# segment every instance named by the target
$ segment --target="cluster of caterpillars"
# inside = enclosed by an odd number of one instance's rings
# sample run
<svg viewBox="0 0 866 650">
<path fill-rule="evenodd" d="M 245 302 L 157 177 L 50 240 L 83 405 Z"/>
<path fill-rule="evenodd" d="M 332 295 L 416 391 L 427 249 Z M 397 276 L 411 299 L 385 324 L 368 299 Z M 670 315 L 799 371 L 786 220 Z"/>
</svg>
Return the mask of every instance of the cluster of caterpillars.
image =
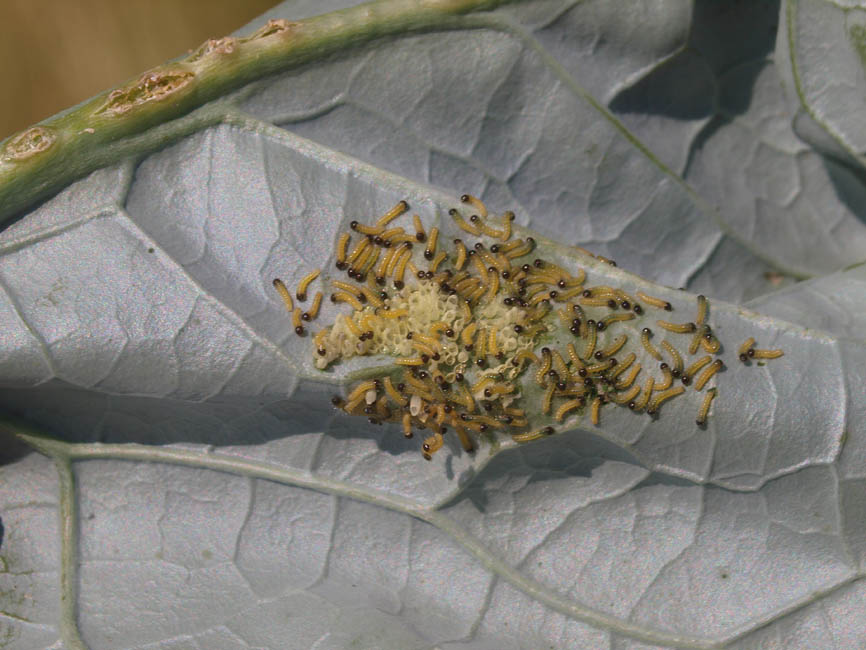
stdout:
<svg viewBox="0 0 866 650">
<path fill-rule="evenodd" d="M 662 405 L 692 388 L 700 393 L 724 366 L 718 355 L 721 345 L 708 323 L 709 302 L 698 295 L 695 320 L 681 323 L 658 319 L 656 325 L 684 343 L 682 349 L 667 339 L 655 344 L 650 327 L 634 328 L 635 322 L 648 318 L 647 310 L 673 312 L 671 303 L 638 291 L 633 296 L 616 287 L 588 284 L 585 270 L 571 271 L 532 255 L 537 244 L 532 237 L 512 238 L 513 212 L 493 218 L 479 199 L 465 194 L 460 198 L 471 214 L 467 219 L 457 208 L 448 212 L 458 227 L 478 241 L 455 239 L 447 251 L 435 226 L 427 231 L 418 214 L 411 216 L 411 231 L 393 224 L 410 210 L 405 200 L 370 225 L 352 220 L 349 231 L 338 236 L 335 268 L 348 274 L 349 282 L 331 279 L 331 302 L 347 304 L 352 310 L 315 334 L 313 355 L 319 369 L 352 356 L 391 355 L 396 370 L 358 383 L 345 398 L 334 396 L 332 404 L 349 414 L 367 417 L 371 423 L 400 422 L 408 439 L 416 429 L 432 431 L 422 443 L 422 453 L 429 461 L 452 430 L 466 452 L 474 450 L 476 436 L 503 429 L 517 442 L 527 442 L 554 433 L 554 426 L 531 429 L 529 423 L 546 417 L 562 424 L 568 416 L 589 413 L 593 425 L 599 425 L 601 410 L 610 403 L 656 417 Z M 318 290 L 308 311 L 294 305 L 291 294 L 278 278 L 273 283 L 291 314 L 297 336 L 305 336 L 305 326 L 319 314 L 324 292 Z M 782 350 L 757 350 L 751 337 L 739 349 L 740 360 L 778 358 Z M 712 387 L 705 392 L 695 422 L 703 427 L 718 389 Z M 301 279 L 294 298 L 304 303 L 310 286 L 321 274 L 316 269 Z M 571 340 L 561 350 L 546 344 L 559 323 Z M 525 392 L 535 386 L 540 396 L 530 405 Z M 615 266 L 615 262 L 581 249 L 586 254 Z"/>
</svg>

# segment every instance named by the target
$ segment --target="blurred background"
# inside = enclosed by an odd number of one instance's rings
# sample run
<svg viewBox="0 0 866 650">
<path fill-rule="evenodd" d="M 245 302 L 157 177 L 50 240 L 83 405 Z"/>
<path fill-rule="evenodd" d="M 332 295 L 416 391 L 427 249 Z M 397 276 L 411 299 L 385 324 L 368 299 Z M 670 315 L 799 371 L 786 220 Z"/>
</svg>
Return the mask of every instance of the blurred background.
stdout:
<svg viewBox="0 0 866 650">
<path fill-rule="evenodd" d="M 0 0 L 0 77 L 3 81 L 3 91 L 0 95 L 0 140 L 163 62 L 195 48 L 207 39 L 227 35 L 279 2 L 272 0 Z"/>
</svg>

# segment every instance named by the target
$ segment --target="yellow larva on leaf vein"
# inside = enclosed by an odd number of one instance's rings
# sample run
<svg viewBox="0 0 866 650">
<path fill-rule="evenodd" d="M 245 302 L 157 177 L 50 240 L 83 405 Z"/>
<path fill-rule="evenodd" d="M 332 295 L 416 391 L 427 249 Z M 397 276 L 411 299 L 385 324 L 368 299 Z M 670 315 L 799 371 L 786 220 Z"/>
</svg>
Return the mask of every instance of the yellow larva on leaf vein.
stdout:
<svg viewBox="0 0 866 650">
<path fill-rule="evenodd" d="M 712 402 L 716 396 L 717 392 L 717 388 L 714 387 L 709 389 L 705 395 L 698 413 L 695 423 L 702 427 L 706 422 L 708 413 Z"/>
</svg>

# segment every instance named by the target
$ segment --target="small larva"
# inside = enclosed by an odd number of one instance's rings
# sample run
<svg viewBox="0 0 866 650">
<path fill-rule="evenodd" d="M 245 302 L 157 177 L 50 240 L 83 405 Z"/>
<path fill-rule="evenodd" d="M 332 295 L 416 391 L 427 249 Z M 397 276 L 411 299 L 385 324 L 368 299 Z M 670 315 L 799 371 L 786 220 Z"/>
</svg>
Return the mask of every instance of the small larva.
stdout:
<svg viewBox="0 0 866 650">
<path fill-rule="evenodd" d="M 528 237 L 526 240 L 523 240 L 523 244 L 515 248 L 504 254 L 505 257 L 510 260 L 518 258 L 528 254 L 532 251 L 533 247 L 534 240 L 530 241 Z"/>
<path fill-rule="evenodd" d="M 571 375 L 562 356 L 558 350 L 552 350 L 552 357 L 553 365 L 559 376 L 561 381 L 567 382 L 571 380 Z"/>
<path fill-rule="evenodd" d="M 512 232 L 512 223 L 515 218 L 515 214 L 510 211 L 506 211 L 503 216 L 503 229 L 500 235 L 501 241 L 506 242 L 510 239 Z"/>
<path fill-rule="evenodd" d="M 373 291 L 369 288 L 365 286 L 361 286 L 360 289 L 362 293 L 365 297 L 368 303 L 372 305 L 375 308 L 382 308 L 385 304 L 383 300 Z"/>
<path fill-rule="evenodd" d="M 723 365 L 722 359 L 718 359 L 704 370 L 695 382 L 695 390 L 700 391 L 702 390 L 704 386 L 715 373 L 722 369 Z"/>
<path fill-rule="evenodd" d="M 402 425 L 404 437 L 408 439 L 413 437 L 413 434 L 411 424 L 411 415 L 408 411 L 403 414 L 402 419 Z"/>
<path fill-rule="evenodd" d="M 705 337 L 701 339 L 700 343 L 704 350 L 709 353 L 714 354 L 718 353 L 720 346 L 720 341 L 711 334 L 709 338 Z"/>
<path fill-rule="evenodd" d="M 398 267 L 405 258 L 404 268 L 411 257 L 412 249 L 412 244 L 409 242 L 404 242 L 399 249 L 390 262 L 388 267 L 386 270 L 386 276 L 394 276 Z"/>
<path fill-rule="evenodd" d="M 535 378 L 536 383 L 542 386 L 546 385 L 544 379 L 551 368 L 552 362 L 552 356 L 549 348 L 546 347 L 542 349 L 542 358 L 539 369 L 536 373 Z"/>
<path fill-rule="evenodd" d="M 481 230 L 467 222 L 457 210 L 453 208 L 449 210 L 449 214 L 460 228 L 465 231 L 476 236 L 481 236 Z"/>
<path fill-rule="evenodd" d="M 700 327 L 706 322 L 706 318 L 708 313 L 708 303 L 707 298 L 703 295 L 697 295 L 697 306 L 698 310 L 695 322 Z"/>
<path fill-rule="evenodd" d="M 626 313 L 611 314 L 599 320 L 599 325 L 603 324 L 604 328 L 608 327 L 611 324 L 617 322 L 627 321 L 635 318 L 635 314 L 631 312 L 624 312 Z"/>
<path fill-rule="evenodd" d="M 713 387 L 708 390 L 704 397 L 696 419 L 696 423 L 698 426 L 702 426 L 706 424 L 707 417 L 711 404 L 717 393 L 717 388 Z"/>
<path fill-rule="evenodd" d="M 425 439 L 422 445 L 422 456 L 427 460 L 432 460 L 432 455 L 442 447 L 443 443 L 443 436 L 438 431 L 431 436 Z"/>
<path fill-rule="evenodd" d="M 331 294 L 331 300 L 333 303 L 344 302 L 349 304 L 357 311 L 363 311 L 363 306 L 356 296 L 352 295 L 347 291 L 340 290 Z"/>
<path fill-rule="evenodd" d="M 748 337 L 740 346 L 738 350 L 738 357 L 741 362 L 745 363 L 754 353 L 752 349 L 755 343 L 754 337 Z"/>
<path fill-rule="evenodd" d="M 320 309 L 321 304 L 323 296 L 323 292 L 318 291 L 315 295 L 310 309 L 302 314 L 302 320 L 306 321 L 310 321 L 316 318 Z"/>
<path fill-rule="evenodd" d="M 635 295 L 642 301 L 654 307 L 668 311 L 672 311 L 673 309 L 671 303 L 667 301 L 654 297 L 648 295 L 638 290 Z"/>
<path fill-rule="evenodd" d="M 382 227 L 386 226 L 390 222 L 404 213 L 409 209 L 409 205 L 405 200 L 401 200 L 390 210 L 377 220 L 376 225 Z"/>
<path fill-rule="evenodd" d="M 363 237 L 356 245 L 348 256 L 345 261 L 348 264 L 353 264 L 361 255 L 366 249 L 370 242 L 366 237 Z"/>
<path fill-rule="evenodd" d="M 336 247 L 336 267 L 341 270 L 344 269 L 347 264 L 346 260 L 348 245 L 350 241 L 350 234 L 344 231 L 339 238 Z"/>
<path fill-rule="evenodd" d="M 700 346 L 701 340 L 710 330 L 708 326 L 704 325 L 704 326 L 698 328 L 693 336 L 688 348 L 688 353 L 692 355 L 696 354 L 698 349 Z"/>
<path fill-rule="evenodd" d="M 755 359 L 775 359 L 780 357 L 784 355 L 783 350 L 779 349 L 759 349 L 751 348 L 750 351 L 752 353 L 750 356 Z"/>
<path fill-rule="evenodd" d="M 525 361 L 529 361 L 534 364 L 538 364 L 541 362 L 536 355 L 532 352 L 528 350 L 522 350 L 516 354 L 513 360 L 512 364 L 515 366 L 519 366 Z"/>
<path fill-rule="evenodd" d="M 387 310 L 388 309 L 380 311 L 377 315 L 383 318 L 392 319 L 396 319 L 408 316 L 409 313 L 407 309 L 393 309 Z"/>
<path fill-rule="evenodd" d="M 675 386 L 677 387 L 670 388 L 659 393 L 652 399 L 647 409 L 647 413 L 651 415 L 656 414 L 662 403 L 685 392 L 685 388 L 682 386 Z"/>
<path fill-rule="evenodd" d="M 591 407 L 591 420 L 592 424 L 598 426 L 600 419 L 600 410 L 602 403 L 601 397 L 597 396 L 592 400 Z"/>
<path fill-rule="evenodd" d="M 430 265 L 429 270 L 435 274 L 440 264 L 447 259 L 447 254 L 443 251 L 439 251 L 433 259 Z"/>
<path fill-rule="evenodd" d="M 360 397 L 363 398 L 369 390 L 376 390 L 378 385 L 376 380 L 366 380 L 357 385 L 349 394 L 347 397 L 347 402 L 351 402 Z"/>
<path fill-rule="evenodd" d="M 646 408 L 654 388 L 654 378 L 650 375 L 646 381 L 640 398 L 629 404 L 629 408 L 633 410 L 642 410 Z"/>
<path fill-rule="evenodd" d="M 705 366 L 710 363 L 711 363 L 712 359 L 709 355 L 702 357 L 696 361 L 683 372 L 681 379 L 682 383 L 686 385 L 690 384 L 693 377 L 698 372 Z"/>
<path fill-rule="evenodd" d="M 400 393 L 393 384 L 390 376 L 386 375 L 383 382 L 385 390 L 388 395 L 397 405 L 402 407 L 407 405 L 407 399 L 402 395 Z"/>
<path fill-rule="evenodd" d="M 666 363 L 662 363 L 661 368 L 663 375 L 663 381 L 656 385 L 656 390 L 665 390 L 671 387 L 673 380 L 673 375 L 671 370 Z"/>
<path fill-rule="evenodd" d="M 283 301 L 286 308 L 287 312 L 292 313 L 294 310 L 294 306 L 292 298 L 286 286 L 279 278 L 275 278 L 272 282 L 275 288 Z"/>
<path fill-rule="evenodd" d="M 430 232 L 427 242 L 427 246 L 424 252 L 424 257 L 428 260 L 432 260 L 436 252 L 437 247 L 439 230 L 437 227 L 433 227 Z"/>
<path fill-rule="evenodd" d="M 294 328 L 295 332 L 298 336 L 303 336 L 305 332 L 302 322 L 303 311 L 300 307 L 296 307 L 292 313 L 292 324 Z"/>
<path fill-rule="evenodd" d="M 620 362 L 618 363 L 608 375 L 608 379 L 614 380 L 632 365 L 636 359 L 635 353 L 631 352 Z"/>
<path fill-rule="evenodd" d="M 610 399 L 616 403 L 621 404 L 627 404 L 635 400 L 635 399 L 639 394 L 641 390 L 640 386 L 634 384 L 630 389 L 623 393 L 616 393 L 616 392 L 609 394 Z"/>
<path fill-rule="evenodd" d="M 419 242 L 423 242 L 427 239 L 426 233 L 419 215 L 417 214 L 413 214 L 413 222 L 415 233 L 414 237 L 415 241 Z"/>
<path fill-rule="evenodd" d="M 622 380 L 615 382 L 615 388 L 621 390 L 629 387 L 636 380 L 637 376 L 641 371 L 641 364 L 637 362 L 631 369 L 628 375 L 626 375 Z"/>
<path fill-rule="evenodd" d="M 559 406 L 554 416 L 558 422 L 562 422 L 568 412 L 568 411 L 581 408 L 585 405 L 585 398 L 579 397 L 574 399 L 566 401 L 566 402 Z"/>
<path fill-rule="evenodd" d="M 552 435 L 555 431 L 553 427 L 547 426 L 547 427 L 524 433 L 512 434 L 512 438 L 515 442 L 522 443 L 530 442 L 546 436 Z"/>
<path fill-rule="evenodd" d="M 662 355 L 658 350 L 650 341 L 650 337 L 652 334 L 651 328 L 643 328 L 641 334 L 641 341 L 642 345 L 647 352 L 649 354 L 658 361 L 662 361 Z"/>
<path fill-rule="evenodd" d="M 583 358 L 587 359 L 591 358 L 596 345 L 597 333 L 596 326 L 594 321 L 587 321 L 587 340 L 585 345 Z"/>
<path fill-rule="evenodd" d="M 675 377 L 681 375 L 683 368 L 683 359 L 677 350 L 668 341 L 664 340 L 660 344 L 671 357 L 673 364 L 673 368 L 672 373 Z"/>
<path fill-rule="evenodd" d="M 481 218 L 485 218 L 489 215 L 486 207 L 484 203 L 478 198 L 468 194 L 463 194 L 461 197 L 461 202 L 467 203 L 477 210 Z"/>
<path fill-rule="evenodd" d="M 393 284 L 396 289 L 402 289 L 404 284 L 404 278 L 406 267 L 411 257 L 411 249 L 407 247 L 395 266 L 393 277 L 394 277 Z"/>
<path fill-rule="evenodd" d="M 604 361 L 586 366 L 586 371 L 588 375 L 592 375 L 602 373 L 610 369 L 616 365 L 616 358 L 611 358 Z"/>
<path fill-rule="evenodd" d="M 474 321 L 465 327 L 461 333 L 461 341 L 464 346 L 471 345 L 475 334 L 478 327 L 478 322 Z"/>
<path fill-rule="evenodd" d="M 296 293 L 296 298 L 301 302 L 305 301 L 308 287 L 320 274 L 320 269 L 315 269 L 302 278 L 298 285 Z"/>
<path fill-rule="evenodd" d="M 546 415 L 550 412 L 553 397 L 556 387 L 555 383 L 551 382 L 546 390 L 543 398 L 542 407 L 542 413 Z"/>
<path fill-rule="evenodd" d="M 681 324 L 674 323 L 662 320 L 657 320 L 657 324 L 664 329 L 676 333 L 691 333 L 696 331 L 697 327 L 694 322 L 689 322 Z"/>
<path fill-rule="evenodd" d="M 349 226 L 354 230 L 364 235 L 368 235 L 375 236 L 380 235 L 384 231 L 384 227 L 377 225 L 371 226 L 354 221 Z"/>
<path fill-rule="evenodd" d="M 470 439 L 466 430 L 456 419 L 453 423 L 455 431 L 457 434 L 464 452 L 472 452 L 474 449 L 473 443 Z"/>
<path fill-rule="evenodd" d="M 498 356 L 500 350 L 497 343 L 497 333 L 495 328 L 491 327 L 489 331 L 488 340 L 488 350 L 490 355 L 494 356 Z"/>
</svg>

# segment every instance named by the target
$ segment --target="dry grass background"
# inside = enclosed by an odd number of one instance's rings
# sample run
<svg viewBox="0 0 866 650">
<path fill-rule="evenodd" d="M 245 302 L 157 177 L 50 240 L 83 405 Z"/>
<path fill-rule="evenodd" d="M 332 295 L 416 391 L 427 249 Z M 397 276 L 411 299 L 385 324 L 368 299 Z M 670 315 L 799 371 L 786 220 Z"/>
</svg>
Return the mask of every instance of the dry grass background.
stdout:
<svg viewBox="0 0 866 650">
<path fill-rule="evenodd" d="M 0 0 L 0 77 L 3 81 L 0 96 L 0 140 L 39 121 L 195 47 L 208 38 L 224 36 L 276 4 L 277 0 Z"/>
</svg>

